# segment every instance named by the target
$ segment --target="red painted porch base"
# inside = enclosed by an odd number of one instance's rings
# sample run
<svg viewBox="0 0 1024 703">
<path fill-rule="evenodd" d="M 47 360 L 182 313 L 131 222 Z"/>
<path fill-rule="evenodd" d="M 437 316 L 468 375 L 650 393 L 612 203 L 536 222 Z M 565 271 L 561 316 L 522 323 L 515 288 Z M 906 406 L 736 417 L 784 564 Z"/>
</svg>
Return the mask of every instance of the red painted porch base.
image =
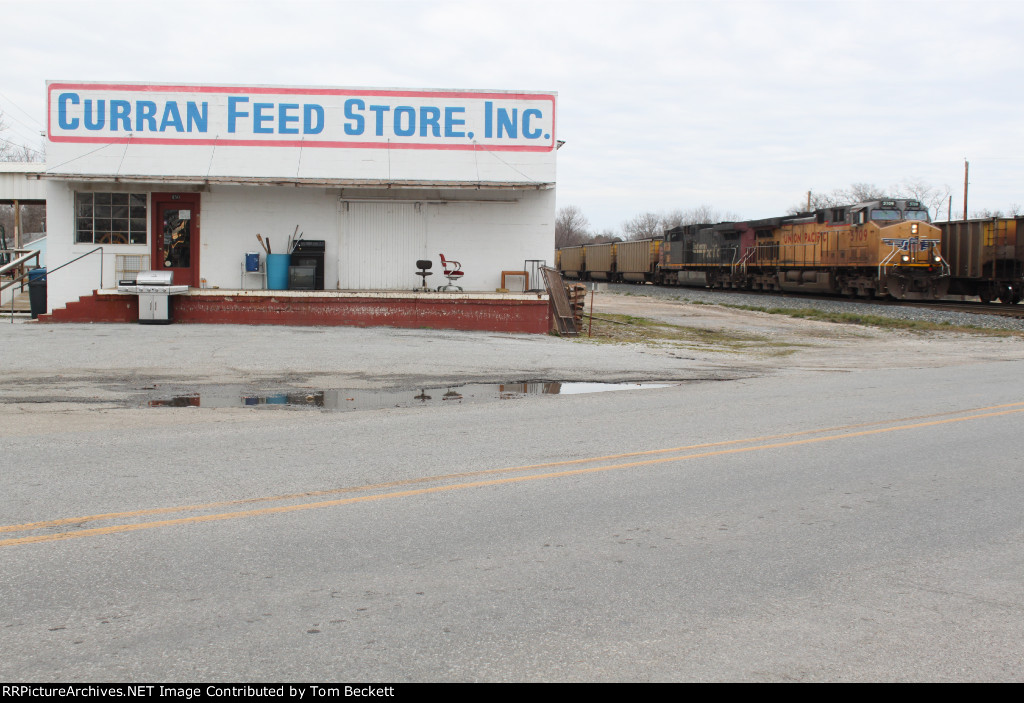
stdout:
<svg viewBox="0 0 1024 703">
<path fill-rule="evenodd" d="M 186 294 L 172 296 L 171 313 L 174 323 L 265 324 L 308 326 L 378 326 L 491 331 L 517 333 L 547 333 L 550 328 L 548 298 L 527 295 L 406 293 L 295 292 L 193 290 Z M 138 322 L 138 297 L 101 291 L 38 318 L 42 322 Z"/>
</svg>

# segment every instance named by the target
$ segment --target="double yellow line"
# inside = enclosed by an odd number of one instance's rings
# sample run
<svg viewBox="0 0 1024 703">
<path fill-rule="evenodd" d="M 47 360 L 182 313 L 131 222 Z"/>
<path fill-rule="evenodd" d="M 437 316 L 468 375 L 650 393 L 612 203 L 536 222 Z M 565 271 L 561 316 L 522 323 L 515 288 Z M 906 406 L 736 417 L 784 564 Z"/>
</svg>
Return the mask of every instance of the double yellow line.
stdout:
<svg viewBox="0 0 1024 703">
<path fill-rule="evenodd" d="M 904 418 L 885 422 L 864 423 L 765 436 L 536 464 L 416 478 L 390 482 L 282 495 L 64 518 L 14 525 L 0 526 L 0 533 L 43 533 L 0 539 L 0 547 L 96 536 L 155 528 L 277 514 L 465 489 L 618 470 L 656 464 L 783 448 L 936 426 L 1002 416 L 1024 412 L 1023 402 Z M 62 531 L 67 526 L 114 521 L 118 524 Z M 157 520 L 144 520 L 152 516 L 201 512 L 205 514 Z M 273 506 L 216 512 L 210 511 L 276 502 Z M 308 502 L 312 498 L 345 495 L 358 495 Z M 562 468 L 581 464 L 596 464 L 579 468 Z"/>
</svg>

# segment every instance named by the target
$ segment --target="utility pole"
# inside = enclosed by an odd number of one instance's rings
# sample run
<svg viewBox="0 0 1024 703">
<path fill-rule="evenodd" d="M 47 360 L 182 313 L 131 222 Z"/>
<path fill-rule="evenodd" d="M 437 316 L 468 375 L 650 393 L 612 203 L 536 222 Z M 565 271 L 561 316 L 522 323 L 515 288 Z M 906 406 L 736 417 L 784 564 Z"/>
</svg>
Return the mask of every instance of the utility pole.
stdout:
<svg viewBox="0 0 1024 703">
<path fill-rule="evenodd" d="M 963 220 L 966 221 L 968 217 L 968 176 L 969 162 L 965 159 L 964 191 L 964 199 Z"/>
</svg>

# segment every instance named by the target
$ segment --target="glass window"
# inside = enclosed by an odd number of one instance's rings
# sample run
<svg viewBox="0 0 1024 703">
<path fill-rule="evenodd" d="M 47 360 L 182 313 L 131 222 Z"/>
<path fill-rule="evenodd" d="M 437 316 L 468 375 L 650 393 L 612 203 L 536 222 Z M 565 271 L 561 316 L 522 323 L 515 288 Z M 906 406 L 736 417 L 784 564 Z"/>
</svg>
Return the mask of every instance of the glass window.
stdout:
<svg viewBox="0 0 1024 703">
<path fill-rule="evenodd" d="M 871 220 L 876 221 L 897 221 L 903 218 L 898 209 L 873 209 L 871 212 Z"/>
<path fill-rule="evenodd" d="M 96 193 L 80 192 L 75 194 L 76 235 L 74 240 L 78 243 L 111 244 L 138 244 L 145 245 L 147 241 L 147 197 L 145 193 Z"/>
</svg>

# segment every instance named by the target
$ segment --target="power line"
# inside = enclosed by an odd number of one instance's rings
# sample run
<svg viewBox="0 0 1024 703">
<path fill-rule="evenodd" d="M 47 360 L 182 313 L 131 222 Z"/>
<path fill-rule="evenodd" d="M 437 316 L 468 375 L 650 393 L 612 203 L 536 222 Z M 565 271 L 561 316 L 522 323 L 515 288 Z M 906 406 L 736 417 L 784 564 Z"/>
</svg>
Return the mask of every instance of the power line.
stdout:
<svg viewBox="0 0 1024 703">
<path fill-rule="evenodd" d="M 7 101 L 11 105 L 28 117 L 38 125 L 38 129 L 33 128 L 28 125 L 24 125 L 37 131 L 40 129 L 45 129 L 45 125 L 33 116 L 4 94 L 5 93 L 0 92 L 0 97 Z M 15 119 L 12 115 L 12 119 Z"/>
<path fill-rule="evenodd" d="M 33 148 L 26 145 L 16 143 L 6 139 L 0 137 L 0 142 L 3 142 L 8 145 L 14 147 L 18 149 L 22 149 L 33 152 L 41 156 L 45 156 L 45 152 Z"/>
<path fill-rule="evenodd" d="M 30 131 L 34 135 L 38 136 L 40 131 L 25 123 L 9 113 L 5 113 L 4 116 L 16 122 L 22 126 Z"/>
</svg>

